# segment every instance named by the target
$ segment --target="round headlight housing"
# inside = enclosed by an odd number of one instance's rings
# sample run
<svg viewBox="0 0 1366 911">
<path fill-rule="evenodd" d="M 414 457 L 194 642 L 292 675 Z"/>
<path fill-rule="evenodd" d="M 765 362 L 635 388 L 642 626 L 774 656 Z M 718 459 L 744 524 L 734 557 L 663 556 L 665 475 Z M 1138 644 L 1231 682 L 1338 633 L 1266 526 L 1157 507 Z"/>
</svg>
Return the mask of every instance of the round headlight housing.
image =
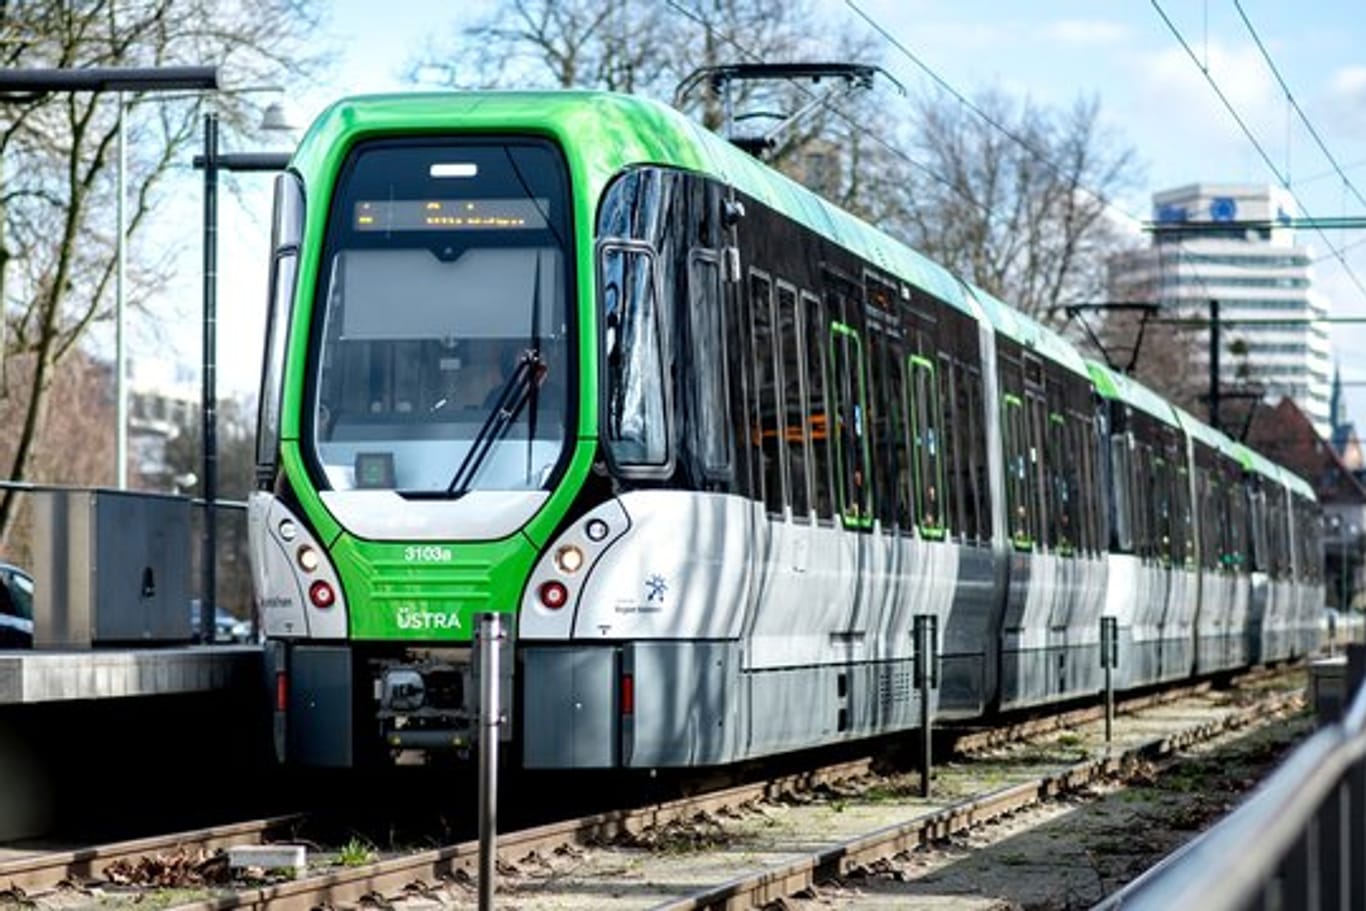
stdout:
<svg viewBox="0 0 1366 911">
<path fill-rule="evenodd" d="M 557 549 L 554 556 L 554 562 L 557 568 L 563 573 L 572 575 L 582 568 L 584 561 L 583 551 L 577 546 L 573 544 L 566 544 Z"/>
</svg>

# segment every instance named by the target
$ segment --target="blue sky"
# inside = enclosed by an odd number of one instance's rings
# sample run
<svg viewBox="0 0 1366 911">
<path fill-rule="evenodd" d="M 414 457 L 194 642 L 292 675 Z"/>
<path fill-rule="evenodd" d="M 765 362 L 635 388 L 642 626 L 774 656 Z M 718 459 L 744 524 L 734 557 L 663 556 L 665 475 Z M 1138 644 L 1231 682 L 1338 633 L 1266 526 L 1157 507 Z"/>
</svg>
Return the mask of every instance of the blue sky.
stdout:
<svg viewBox="0 0 1366 911">
<path fill-rule="evenodd" d="M 1362 215 L 1366 209 L 1337 176 L 1294 114 L 1231 0 L 1158 0 L 1200 61 L 1193 63 L 1149 0 L 857 0 L 857 6 L 965 95 L 992 87 L 1048 105 L 1069 105 L 1080 93 L 1098 96 L 1104 121 L 1135 149 L 1142 167 L 1137 193 L 1121 202 L 1125 210 L 1146 218 L 1151 192 L 1197 181 L 1274 183 L 1277 179 L 1214 96 L 1199 67 L 1204 64 L 1313 215 Z M 1354 186 L 1366 194 L 1366 8 L 1360 0 L 1242 0 L 1242 6 L 1299 104 Z M 304 121 L 342 94 L 400 89 L 403 65 L 428 37 L 446 34 L 488 7 L 488 0 L 453 3 L 434 0 L 336 0 L 317 40 L 342 54 L 331 77 L 315 85 L 288 87 L 295 115 Z M 245 392 L 253 388 L 259 359 L 268 198 L 259 178 L 263 191 L 243 194 L 251 212 L 227 203 L 222 211 L 222 386 Z M 1366 315 L 1366 298 L 1332 260 L 1319 264 L 1316 279 L 1332 300 L 1335 315 Z M 864 24 L 853 8 L 835 0 L 820 0 L 813 34 L 830 33 L 829 23 Z M 197 312 L 198 246 L 187 248 L 184 289 L 171 295 L 192 318 Z M 926 84 L 922 73 L 884 41 L 884 65 L 909 87 Z M 1366 329 L 1334 326 L 1335 347 L 1346 353 L 1366 350 Z M 1341 358 L 1345 378 L 1366 380 L 1366 364 L 1348 354 Z M 1353 415 L 1366 423 L 1365 386 L 1349 392 Z M 1359 277 L 1366 283 L 1365 243 L 1347 254 Z M 1328 237 L 1339 247 L 1366 238 L 1364 232 L 1336 232 Z M 888 115 L 910 109 L 888 92 Z M 180 350 L 198 351 L 196 327 Z M 1310 237 L 1317 254 L 1329 252 L 1321 238 Z M 236 148 L 255 147 L 249 138 L 238 138 Z"/>
</svg>

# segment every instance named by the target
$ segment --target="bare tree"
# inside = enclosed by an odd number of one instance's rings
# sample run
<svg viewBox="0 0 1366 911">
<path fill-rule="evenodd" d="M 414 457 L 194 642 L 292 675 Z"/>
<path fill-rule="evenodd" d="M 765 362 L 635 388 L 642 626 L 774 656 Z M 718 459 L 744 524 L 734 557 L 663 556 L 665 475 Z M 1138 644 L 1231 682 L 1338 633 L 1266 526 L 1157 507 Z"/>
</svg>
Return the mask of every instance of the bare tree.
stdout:
<svg viewBox="0 0 1366 911">
<path fill-rule="evenodd" d="M 850 211 L 901 238 L 964 277 L 1032 315 L 1047 318 L 1061 304 L 1104 297 L 1106 256 L 1124 245 L 1108 202 L 1136 181 L 1133 152 L 1101 127 L 1097 102 L 1082 99 L 1067 110 L 1052 110 L 989 91 L 976 102 L 983 116 L 938 94 L 914 100 L 907 116 L 889 118 L 887 107 L 904 105 L 884 90 L 817 107 L 782 134 L 767 159 L 776 167 Z M 714 129 L 722 124 L 722 106 L 706 81 L 684 96 L 674 88 L 697 68 L 735 62 L 841 60 L 878 65 L 880 50 L 871 38 L 834 23 L 825 28 L 809 0 L 669 0 L 664 4 L 634 0 L 503 0 L 485 20 L 457 29 L 449 39 L 428 48 L 413 66 L 414 74 L 438 64 L 450 86 L 533 85 L 626 90 L 666 99 Z M 731 100 L 737 112 L 786 114 L 807 105 L 823 87 L 780 82 L 737 86 Z M 742 131 L 759 132 L 777 122 L 758 119 L 744 123 Z M 474 70 L 443 62 L 475 60 Z"/>
<path fill-rule="evenodd" d="M 1032 316 L 1049 318 L 1059 305 L 1104 297 L 1106 257 L 1124 245 L 1109 203 L 1136 179 L 1133 150 L 1121 146 L 1099 123 L 1099 106 L 1094 100 L 1079 99 L 1068 111 L 1051 111 L 1026 101 L 1017 103 L 999 92 L 988 92 L 973 102 L 995 125 L 955 100 L 932 94 L 918 99 L 911 148 L 924 169 L 908 169 L 899 197 L 906 219 L 904 229 L 914 247 Z"/>
<path fill-rule="evenodd" d="M 100 94 L 56 94 L 25 97 L 0 97 L 0 255 L 0 312 L 4 351 L 33 358 L 22 383 L 0 376 L 0 394 L 17 413 L 6 476 L 17 481 L 30 475 L 57 365 L 79 347 L 92 324 L 109 316 L 114 275 L 114 159 L 120 103 Z M 35 0 L 0 4 L 0 59 L 8 66 L 39 67 L 143 66 L 218 63 L 226 81 L 247 85 L 311 73 L 321 59 L 302 51 L 314 20 L 309 0 L 140 0 L 136 2 Z M 197 141 L 199 116 L 206 102 L 202 96 L 139 106 L 130 144 L 128 235 L 143 231 L 158 200 L 158 188 L 175 161 L 185 159 Z M 160 270 L 133 268 L 128 299 L 135 306 L 154 288 Z M 245 119 L 247 101 L 226 94 L 216 103 L 227 124 Z M 14 496 L 0 491 L 0 539 L 13 519 Z M 133 105 L 141 99 L 135 93 L 124 100 Z"/>
</svg>

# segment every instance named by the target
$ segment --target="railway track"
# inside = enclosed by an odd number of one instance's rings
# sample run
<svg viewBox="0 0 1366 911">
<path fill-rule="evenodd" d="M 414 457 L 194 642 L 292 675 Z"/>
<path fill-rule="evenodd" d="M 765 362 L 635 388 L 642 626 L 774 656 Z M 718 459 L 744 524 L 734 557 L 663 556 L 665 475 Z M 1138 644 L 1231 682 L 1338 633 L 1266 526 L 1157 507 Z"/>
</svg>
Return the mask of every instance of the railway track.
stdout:
<svg viewBox="0 0 1366 911">
<path fill-rule="evenodd" d="M 907 817 L 893 824 L 875 826 L 735 875 L 702 874 L 709 882 L 649 897 L 670 908 L 745 907 L 798 892 L 814 882 L 965 829 L 1150 760 L 1302 702 L 1301 693 L 1271 691 L 1250 708 L 1228 710 L 1172 733 L 1169 729 L 1183 717 L 1182 700 L 1209 698 L 1208 685 L 1121 702 L 1122 711 L 1162 711 L 1164 706 L 1178 707 L 1154 723 L 1161 733 L 1101 756 L 1056 766 L 1027 780 L 984 789 L 978 784 L 953 784 L 954 770 L 937 770 L 936 791 L 947 794 L 961 789 L 967 796 L 909 809 Z M 869 758 L 635 809 L 599 814 L 500 835 L 500 863 L 510 872 L 527 859 L 574 855 L 583 846 L 597 849 L 669 853 L 669 833 L 730 816 L 753 812 L 752 807 L 783 802 L 809 802 L 811 793 L 856 792 L 858 782 L 875 778 Z M 203 891 L 205 897 L 180 907 L 202 911 L 238 908 L 311 908 L 320 905 L 345 906 L 373 897 L 447 889 L 449 899 L 460 905 L 477 862 L 477 841 L 385 858 L 372 863 L 324 869 L 297 880 L 262 882 L 232 891 Z M 79 883 L 102 879 L 110 864 L 185 848 L 208 849 L 285 837 L 302 819 L 292 815 L 77 851 L 17 859 L 0 865 L 0 882 L 31 895 L 63 881 Z M 1092 723 L 1098 710 L 1066 712 L 1062 721 L 1032 719 L 1009 726 L 1009 731 L 963 733 L 962 749 L 975 755 L 1010 750 L 1009 743 L 1048 729 Z M 684 835 L 681 853 L 706 843 Z M 1120 722 L 1133 728 L 1134 714 Z"/>
</svg>

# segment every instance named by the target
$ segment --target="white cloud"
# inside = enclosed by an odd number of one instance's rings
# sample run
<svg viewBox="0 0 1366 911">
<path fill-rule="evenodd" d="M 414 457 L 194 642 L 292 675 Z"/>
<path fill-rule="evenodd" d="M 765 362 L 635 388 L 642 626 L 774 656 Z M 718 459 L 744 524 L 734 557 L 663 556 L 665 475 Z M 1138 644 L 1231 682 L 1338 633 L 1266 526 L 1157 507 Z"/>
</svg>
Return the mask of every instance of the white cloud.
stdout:
<svg viewBox="0 0 1366 911">
<path fill-rule="evenodd" d="M 1182 47 L 1174 46 L 1139 59 L 1137 78 L 1140 84 L 1134 119 L 1129 125 L 1132 134 L 1143 146 L 1162 144 L 1176 150 L 1190 172 L 1190 179 L 1275 181 L 1198 67 Z M 1208 47 L 1207 71 L 1279 169 L 1284 168 L 1285 140 L 1285 100 L 1255 46 L 1248 45 L 1231 48 L 1213 42 Z"/>
<path fill-rule="evenodd" d="M 1347 100 L 1360 100 L 1366 97 L 1366 66 L 1358 65 L 1349 65 L 1336 71 L 1330 79 L 1330 91 L 1335 95 Z"/>
<path fill-rule="evenodd" d="M 1128 37 L 1128 30 L 1123 24 L 1108 20 L 1064 19 L 1045 25 L 1041 31 L 1043 39 L 1069 44 L 1083 45 L 1089 47 L 1102 44 L 1117 44 Z"/>
</svg>

